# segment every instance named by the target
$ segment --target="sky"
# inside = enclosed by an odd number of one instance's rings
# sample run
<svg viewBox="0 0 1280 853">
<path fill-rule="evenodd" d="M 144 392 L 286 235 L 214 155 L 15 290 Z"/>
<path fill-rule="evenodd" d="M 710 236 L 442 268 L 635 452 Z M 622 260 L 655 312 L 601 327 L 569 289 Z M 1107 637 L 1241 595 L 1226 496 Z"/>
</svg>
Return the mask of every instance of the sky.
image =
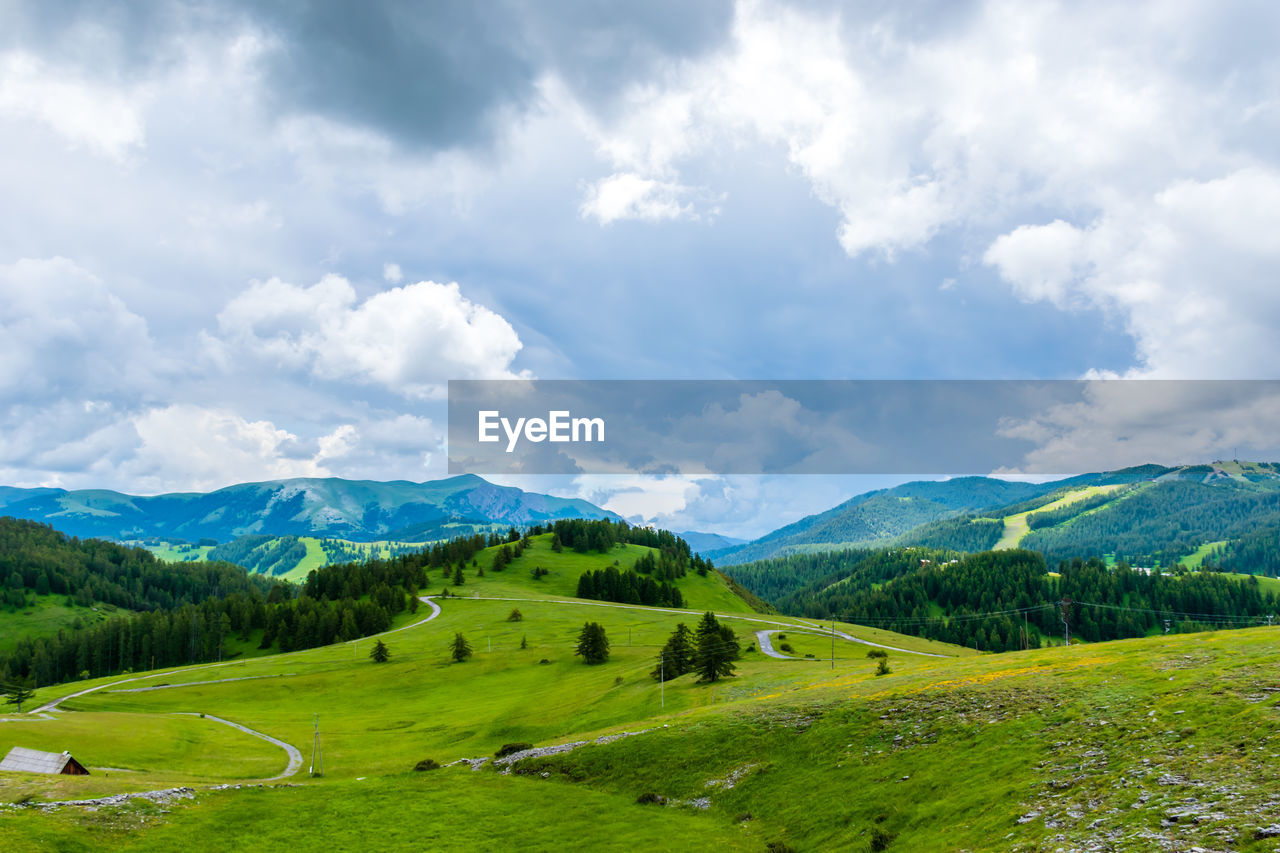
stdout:
<svg viewBox="0 0 1280 853">
<path fill-rule="evenodd" d="M 149 3 L 0 0 L 0 483 L 160 493 L 295 476 L 425 480 L 444 476 L 445 381 L 458 378 L 723 379 L 1275 378 L 1279 340 L 1280 62 L 1273 47 L 1280 11 L 1273 3 L 805 2 L 591 2 Z M 503 478 L 503 482 L 591 499 L 626 515 L 675 527 L 755 536 L 892 477 Z"/>
</svg>

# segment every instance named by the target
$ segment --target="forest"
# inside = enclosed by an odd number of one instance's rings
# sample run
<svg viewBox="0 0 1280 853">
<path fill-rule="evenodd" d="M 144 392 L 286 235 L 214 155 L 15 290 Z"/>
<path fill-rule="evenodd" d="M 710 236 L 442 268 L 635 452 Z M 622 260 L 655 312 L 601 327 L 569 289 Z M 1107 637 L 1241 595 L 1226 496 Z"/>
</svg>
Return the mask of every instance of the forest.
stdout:
<svg viewBox="0 0 1280 853">
<path fill-rule="evenodd" d="M 87 607 L 98 601 L 133 611 L 177 608 L 185 604 L 198 603 L 214 595 L 266 593 L 271 581 L 248 575 L 239 566 L 218 562 L 171 564 L 158 561 L 149 551 L 95 539 L 80 540 L 66 535 L 43 523 L 4 517 L 0 519 L 0 574 L 8 591 L 26 590 L 37 595 L 66 595 L 72 604 Z"/>
<path fill-rule="evenodd" d="M 75 540 L 38 523 L 0 519 L 0 558 L 12 584 L 17 579 L 36 593 L 47 583 L 56 595 L 74 589 L 73 600 L 88 606 L 99 600 L 141 612 L 122 614 L 82 630 L 61 630 L 56 636 L 20 640 L 12 653 L 0 657 L 0 681 L 28 678 L 41 685 L 118 673 L 225 659 L 233 637 L 243 645 L 257 629 L 262 631 L 258 648 L 290 651 L 358 638 L 386 630 L 397 613 L 418 608 L 417 591 L 425 585 L 427 569 L 464 564 L 492 541 L 483 535 L 465 537 L 391 559 L 332 565 L 311 572 L 302 586 L 272 581 L 238 567 L 216 563 L 163 564 L 144 550 L 93 540 Z"/>
<path fill-rule="evenodd" d="M 782 613 L 843 620 L 996 652 L 1039 646 L 1048 636 L 1059 637 L 1069 628 L 1073 636 L 1090 642 L 1141 636 L 1161 630 L 1183 631 L 1265 624 L 1278 605 L 1274 594 L 1262 591 L 1255 577 L 1242 581 L 1214 573 L 1140 571 L 1123 564 L 1110 569 L 1101 560 L 1072 558 L 1059 564 L 1057 577 L 1050 576 L 1042 554 L 1025 550 L 979 552 L 943 561 L 923 557 L 910 571 L 872 587 L 867 581 L 875 572 L 863 560 L 851 572 L 822 580 L 777 602 Z"/>
</svg>

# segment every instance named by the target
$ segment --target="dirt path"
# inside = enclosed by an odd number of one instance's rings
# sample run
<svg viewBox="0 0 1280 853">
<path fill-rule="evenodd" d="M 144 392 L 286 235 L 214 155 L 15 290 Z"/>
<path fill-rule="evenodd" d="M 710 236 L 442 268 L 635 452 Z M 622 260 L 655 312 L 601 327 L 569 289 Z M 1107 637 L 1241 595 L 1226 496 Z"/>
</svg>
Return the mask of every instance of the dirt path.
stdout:
<svg viewBox="0 0 1280 853">
<path fill-rule="evenodd" d="M 65 695 L 49 702 L 27 713 L 34 715 L 55 710 L 63 702 L 88 694 L 127 683 L 171 676 L 184 673 L 244 664 L 244 659 L 214 663 L 202 664 L 115 680 Z M 441 609 L 430 597 L 424 596 L 419 599 L 431 609 L 430 614 L 419 621 L 385 632 L 351 641 L 347 644 L 357 643 L 421 626 L 440 615 Z M 278 659 L 284 656 L 273 656 Z"/>
<path fill-rule="evenodd" d="M 290 777 L 296 774 L 302 765 L 302 755 L 296 747 L 283 741 L 235 722 L 209 714 L 197 714 L 193 712 L 178 712 L 185 715 L 196 716 L 226 725 L 280 747 L 285 751 L 288 757 L 288 765 L 282 773 L 264 780 L 270 782 Z"/>
</svg>

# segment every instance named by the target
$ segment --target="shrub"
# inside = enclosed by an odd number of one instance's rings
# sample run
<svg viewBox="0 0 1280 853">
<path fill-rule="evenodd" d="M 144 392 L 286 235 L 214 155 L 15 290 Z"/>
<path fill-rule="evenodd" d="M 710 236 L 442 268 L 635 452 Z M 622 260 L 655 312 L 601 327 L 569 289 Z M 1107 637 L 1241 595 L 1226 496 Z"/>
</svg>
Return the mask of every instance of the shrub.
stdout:
<svg viewBox="0 0 1280 853">
<path fill-rule="evenodd" d="M 870 849 L 877 853 L 887 850 L 894 837 L 893 835 L 877 827 L 872 830 L 870 845 Z"/>
<path fill-rule="evenodd" d="M 551 663 L 549 659 L 544 658 L 539 661 L 539 664 L 544 665 L 549 664 Z"/>
<path fill-rule="evenodd" d="M 885 658 L 880 658 L 875 673 L 876 676 L 881 676 L 889 674 L 892 672 Z"/>
<path fill-rule="evenodd" d="M 521 611 L 517 608 L 513 608 L 506 620 L 509 622 L 520 622 L 523 618 Z"/>
<path fill-rule="evenodd" d="M 783 652 L 790 653 L 794 652 L 793 647 L 788 643 L 783 642 L 778 646 L 779 650 Z"/>
<path fill-rule="evenodd" d="M 655 804 L 660 805 L 665 804 L 666 798 L 662 795 L 652 792 L 644 792 L 635 800 L 639 804 Z"/>
<path fill-rule="evenodd" d="M 420 761 L 413 767 L 414 771 L 426 771 L 440 769 L 441 765 L 433 759 L 428 758 Z"/>
<path fill-rule="evenodd" d="M 885 649 L 873 648 L 866 653 L 866 657 L 870 659 L 881 658 L 887 658 L 888 653 Z"/>
<path fill-rule="evenodd" d="M 533 744 L 526 742 L 514 742 L 502 745 L 499 750 L 495 752 L 495 758 L 502 758 L 512 754 L 534 748 Z"/>
<path fill-rule="evenodd" d="M 770 853 L 796 853 L 795 848 L 782 841 L 772 841 L 767 843 L 766 850 Z"/>
</svg>

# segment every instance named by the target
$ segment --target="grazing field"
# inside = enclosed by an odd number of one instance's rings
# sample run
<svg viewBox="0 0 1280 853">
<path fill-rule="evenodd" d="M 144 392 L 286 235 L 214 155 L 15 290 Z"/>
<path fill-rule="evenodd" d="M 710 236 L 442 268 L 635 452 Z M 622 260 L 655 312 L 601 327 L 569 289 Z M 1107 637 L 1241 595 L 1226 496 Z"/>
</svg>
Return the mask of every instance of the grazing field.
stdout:
<svg viewBox="0 0 1280 853">
<path fill-rule="evenodd" d="M 1030 531 L 1027 520 L 1028 516 L 1041 512 L 1059 509 L 1099 494 L 1106 494 L 1124 488 L 1119 484 L 1110 485 L 1088 486 L 1073 491 L 1061 498 L 1034 509 L 1004 517 L 1004 533 L 993 549 L 1002 550 L 1017 548 L 1023 539 Z"/>
<path fill-rule="evenodd" d="M 37 596 L 33 595 L 28 597 L 30 604 L 25 607 L 0 606 L 0 653 L 11 651 L 21 639 L 56 635 L 60 629 L 74 627 L 77 623 L 87 626 L 124 612 L 115 606 L 101 603 L 88 607 L 67 604 L 66 596 L 55 595 Z"/>
<path fill-rule="evenodd" d="M 95 771 L 88 778 L 0 774 L 0 799 L 30 803 L 190 786 L 192 796 L 161 803 L 138 799 L 88 812 L 75 807 L 11 810 L 0 823 L 0 843 L 11 849 L 214 849 L 307 850 L 375 844 L 381 849 L 581 849 L 910 850 L 1090 848 L 1271 850 L 1265 839 L 1280 773 L 1275 674 L 1280 668 L 1277 628 L 1181 635 L 991 655 L 839 622 L 836 629 L 888 647 L 889 673 L 879 675 L 866 645 L 838 638 L 833 666 L 828 626 L 815 621 L 755 613 L 735 599 L 716 572 L 677 582 L 695 606 L 681 611 L 567 598 L 580 571 L 633 561 L 644 549 L 619 548 L 607 554 L 556 553 L 539 541 L 503 571 L 492 571 L 493 548 L 481 553 L 443 598 L 444 570 L 434 570 L 433 599 L 379 638 L 391 651 L 387 664 L 369 660 L 373 638 L 317 649 L 41 689 L 37 703 L 69 696 L 52 711 L 0 723 L 0 750 L 15 745 L 70 751 Z M 677 622 L 692 627 L 713 603 L 745 649 L 732 677 L 700 684 L 691 673 L 661 684 L 648 675 Z M 560 754 L 530 754 L 507 776 L 490 761 L 475 770 L 458 760 L 488 758 L 511 743 L 578 745 Z M 284 772 L 285 750 L 214 721 L 215 715 L 292 744 L 303 753 L 301 773 L 259 788 L 256 782 Z M 577 635 L 587 620 L 604 626 L 612 649 L 606 663 L 589 666 L 574 654 Z M 799 660 L 778 660 L 751 649 L 758 629 L 790 644 Z M 317 721 L 324 776 L 307 774 Z M 451 661 L 450 645 L 462 633 L 474 652 L 464 663 Z M 448 767 L 414 772 L 427 759 Z M 215 789 L 233 780 L 252 787 Z"/>
</svg>

